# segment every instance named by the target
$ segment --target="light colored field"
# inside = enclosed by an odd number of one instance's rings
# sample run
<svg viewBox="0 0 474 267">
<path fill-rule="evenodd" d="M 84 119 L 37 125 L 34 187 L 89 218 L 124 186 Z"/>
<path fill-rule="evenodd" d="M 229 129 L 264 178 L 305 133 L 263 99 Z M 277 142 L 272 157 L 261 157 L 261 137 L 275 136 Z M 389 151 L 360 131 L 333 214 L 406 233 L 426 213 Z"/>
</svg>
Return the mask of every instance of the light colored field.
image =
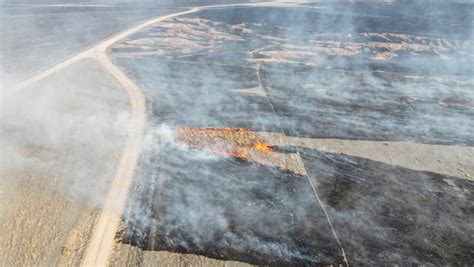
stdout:
<svg viewBox="0 0 474 267">
<path fill-rule="evenodd" d="M 427 171 L 473 180 L 474 178 L 474 148 L 466 146 L 456 146 L 440 145 L 422 144 L 410 142 L 350 140 L 334 139 L 322 139 L 294 137 L 276 133 L 258 133 L 266 138 L 267 142 L 287 146 L 295 146 L 315 149 L 365 158 L 414 170 Z"/>
<path fill-rule="evenodd" d="M 129 112 L 127 95 L 114 79 L 100 68 L 98 64 L 90 60 L 82 60 L 28 88 L 11 98 L 2 107 L 2 126 L 0 140 L 2 147 L 2 155 L 0 159 L 1 187 L 0 223 L 3 231 L 0 232 L 0 266 L 24 265 L 34 265 L 51 266 L 57 264 L 63 255 L 79 259 L 84 252 L 84 247 L 94 224 L 94 217 L 101 205 L 124 144 Z M 74 250 L 69 249 L 69 242 L 78 242 L 81 246 Z M 79 234 L 76 229 L 82 229 Z"/>
</svg>

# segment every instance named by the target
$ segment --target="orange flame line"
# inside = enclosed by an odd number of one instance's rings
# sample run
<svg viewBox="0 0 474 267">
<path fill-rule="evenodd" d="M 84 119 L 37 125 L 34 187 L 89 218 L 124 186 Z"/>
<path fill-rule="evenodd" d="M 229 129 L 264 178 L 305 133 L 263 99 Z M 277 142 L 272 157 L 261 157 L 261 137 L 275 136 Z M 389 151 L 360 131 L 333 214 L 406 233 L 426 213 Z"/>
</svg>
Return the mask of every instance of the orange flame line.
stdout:
<svg viewBox="0 0 474 267">
<path fill-rule="evenodd" d="M 272 152 L 272 147 L 274 146 L 271 146 L 261 142 L 262 141 L 257 140 L 254 146 L 255 150 L 265 152 Z"/>
<path fill-rule="evenodd" d="M 241 144 L 237 146 L 243 149 L 233 149 L 227 152 L 226 149 L 212 151 L 218 154 L 241 158 L 249 158 L 249 152 L 245 150 L 252 150 L 256 152 L 263 153 L 268 153 L 273 152 L 273 146 L 266 144 L 262 141 L 252 136 L 253 144 L 249 144 L 243 145 Z M 188 133 L 226 133 L 251 134 L 250 130 L 246 128 L 181 128 L 177 130 L 185 136 Z M 204 144 L 202 145 L 192 144 L 193 142 L 185 139 L 184 141 L 187 142 L 190 147 L 197 148 L 207 146 Z M 212 137 L 201 136 L 197 139 L 207 139 Z"/>
<path fill-rule="evenodd" d="M 246 128 L 180 128 L 179 131 L 186 132 L 224 132 L 228 133 L 243 132 L 250 132 L 250 130 Z"/>
</svg>

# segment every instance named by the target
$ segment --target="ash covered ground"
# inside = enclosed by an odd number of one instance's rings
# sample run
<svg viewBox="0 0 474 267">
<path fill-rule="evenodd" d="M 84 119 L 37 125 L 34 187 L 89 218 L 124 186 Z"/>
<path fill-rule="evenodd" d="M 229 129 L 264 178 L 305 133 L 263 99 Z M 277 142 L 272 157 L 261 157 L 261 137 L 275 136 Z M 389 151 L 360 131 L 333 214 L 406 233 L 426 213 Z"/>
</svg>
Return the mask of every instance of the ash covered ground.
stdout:
<svg viewBox="0 0 474 267">
<path fill-rule="evenodd" d="M 423 5 L 403 3 L 382 4 L 366 3 L 346 4 L 318 4 L 294 7 L 264 7 L 214 8 L 160 22 L 111 47 L 111 55 L 142 87 L 146 95 L 149 125 L 137 176 L 129 196 L 129 204 L 123 218 L 122 242 L 147 251 L 163 250 L 203 255 L 219 259 L 243 261 L 252 264 L 289 265 L 349 264 L 356 265 L 398 264 L 469 265 L 473 260 L 473 181 L 469 170 L 462 178 L 448 171 L 434 172 L 431 167 L 411 168 L 410 163 L 386 164 L 398 161 L 389 156 L 390 146 L 404 144 L 394 158 L 403 159 L 419 152 L 418 145 L 441 152 L 444 146 L 467 151 L 472 158 L 474 105 L 473 84 L 472 4 L 439 5 L 427 11 Z M 262 164 L 263 160 L 228 153 L 214 143 L 197 148 L 179 140 L 179 131 L 183 127 L 201 129 L 245 128 L 268 137 L 267 142 L 277 146 L 271 153 L 294 156 L 281 156 L 285 164 Z M 365 141 L 383 149 L 360 157 L 349 154 L 331 152 L 320 146 L 308 146 L 302 141 L 293 144 L 288 140 L 330 140 Z M 430 157 L 429 152 L 420 157 Z"/>
</svg>

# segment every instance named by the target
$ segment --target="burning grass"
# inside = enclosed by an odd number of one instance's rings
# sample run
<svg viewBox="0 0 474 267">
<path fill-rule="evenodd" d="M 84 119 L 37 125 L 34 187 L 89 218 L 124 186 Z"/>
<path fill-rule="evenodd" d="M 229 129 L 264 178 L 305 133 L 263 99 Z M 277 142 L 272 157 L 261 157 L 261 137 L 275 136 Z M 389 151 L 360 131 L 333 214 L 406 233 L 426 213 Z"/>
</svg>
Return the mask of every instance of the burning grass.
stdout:
<svg viewBox="0 0 474 267">
<path fill-rule="evenodd" d="M 210 150 L 218 154 L 231 156 L 239 158 L 249 159 L 253 155 L 265 153 L 271 153 L 273 146 L 265 143 L 265 141 L 255 133 L 245 128 L 182 128 L 178 130 L 179 134 L 178 140 L 183 142 L 191 148 L 198 149 L 203 149 Z"/>
<path fill-rule="evenodd" d="M 264 138 L 257 133 L 245 128 L 181 128 L 177 130 L 177 140 L 187 145 L 189 148 L 202 150 L 224 156 L 228 156 L 253 162 L 277 167 L 282 170 L 292 172 L 300 175 L 304 174 L 304 169 L 301 165 L 297 154 L 293 153 L 281 153 L 274 150 L 275 146 L 267 143 Z"/>
</svg>

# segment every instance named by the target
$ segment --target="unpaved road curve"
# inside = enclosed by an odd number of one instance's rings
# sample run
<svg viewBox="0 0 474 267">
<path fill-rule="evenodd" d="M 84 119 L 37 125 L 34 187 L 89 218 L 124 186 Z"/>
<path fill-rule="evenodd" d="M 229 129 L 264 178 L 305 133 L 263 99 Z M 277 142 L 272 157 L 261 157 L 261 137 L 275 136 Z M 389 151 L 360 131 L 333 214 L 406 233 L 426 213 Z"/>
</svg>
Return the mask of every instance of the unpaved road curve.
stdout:
<svg viewBox="0 0 474 267">
<path fill-rule="evenodd" d="M 82 264 L 85 266 L 104 266 L 113 247 L 114 238 L 119 226 L 121 215 L 125 205 L 127 195 L 133 176 L 140 152 L 140 147 L 141 139 L 145 125 L 145 101 L 143 93 L 137 85 L 132 81 L 116 66 L 111 62 L 107 55 L 107 50 L 110 45 L 138 31 L 147 26 L 162 20 L 189 13 L 196 12 L 197 8 L 192 10 L 173 14 L 150 20 L 136 27 L 126 31 L 104 42 L 93 49 L 94 54 L 94 58 L 98 60 L 104 68 L 112 74 L 127 91 L 130 99 L 131 107 L 130 127 L 126 145 L 123 153 L 115 176 L 113 180 L 101 214 L 96 225 L 84 258 Z"/>
<path fill-rule="evenodd" d="M 152 24 L 171 18 L 197 12 L 204 9 L 220 7 L 245 6 L 259 5 L 263 3 L 254 3 L 252 4 L 243 4 L 208 6 L 193 8 L 187 11 L 176 13 L 155 18 L 122 33 L 98 45 L 92 49 L 94 58 L 98 60 L 128 91 L 131 103 L 131 126 L 125 149 L 122 155 L 117 172 L 113 181 L 101 214 L 96 225 L 84 258 L 82 264 L 84 266 L 105 266 L 112 250 L 116 233 L 120 222 L 120 218 L 124 208 L 128 192 L 139 155 L 141 138 L 145 124 L 145 102 L 143 94 L 139 87 L 124 74 L 121 69 L 114 65 L 107 56 L 107 49 L 114 43 Z"/>
<path fill-rule="evenodd" d="M 245 6 L 267 6 L 282 5 L 281 3 L 269 2 L 257 2 L 259 3 L 216 5 L 198 7 L 185 11 L 154 18 L 109 38 L 98 44 L 79 53 L 43 71 L 20 83 L 11 91 L 4 94 L 3 97 L 5 99 L 28 87 L 81 60 L 87 58 L 92 58 L 98 61 L 107 71 L 111 73 L 120 84 L 127 90 L 130 100 L 130 120 L 126 144 L 119 163 L 117 171 L 112 182 L 100 216 L 97 222 L 89 245 L 82 263 L 83 266 L 102 266 L 106 265 L 109 255 L 113 247 L 115 235 L 119 225 L 120 219 L 126 200 L 129 187 L 133 178 L 133 174 L 139 157 L 141 140 L 146 122 L 145 109 L 145 99 L 143 94 L 139 87 L 123 73 L 123 71 L 112 63 L 107 54 L 108 48 L 113 44 L 126 37 L 135 33 L 152 24 L 171 18 L 196 12 L 201 10 L 213 8 Z"/>
</svg>

